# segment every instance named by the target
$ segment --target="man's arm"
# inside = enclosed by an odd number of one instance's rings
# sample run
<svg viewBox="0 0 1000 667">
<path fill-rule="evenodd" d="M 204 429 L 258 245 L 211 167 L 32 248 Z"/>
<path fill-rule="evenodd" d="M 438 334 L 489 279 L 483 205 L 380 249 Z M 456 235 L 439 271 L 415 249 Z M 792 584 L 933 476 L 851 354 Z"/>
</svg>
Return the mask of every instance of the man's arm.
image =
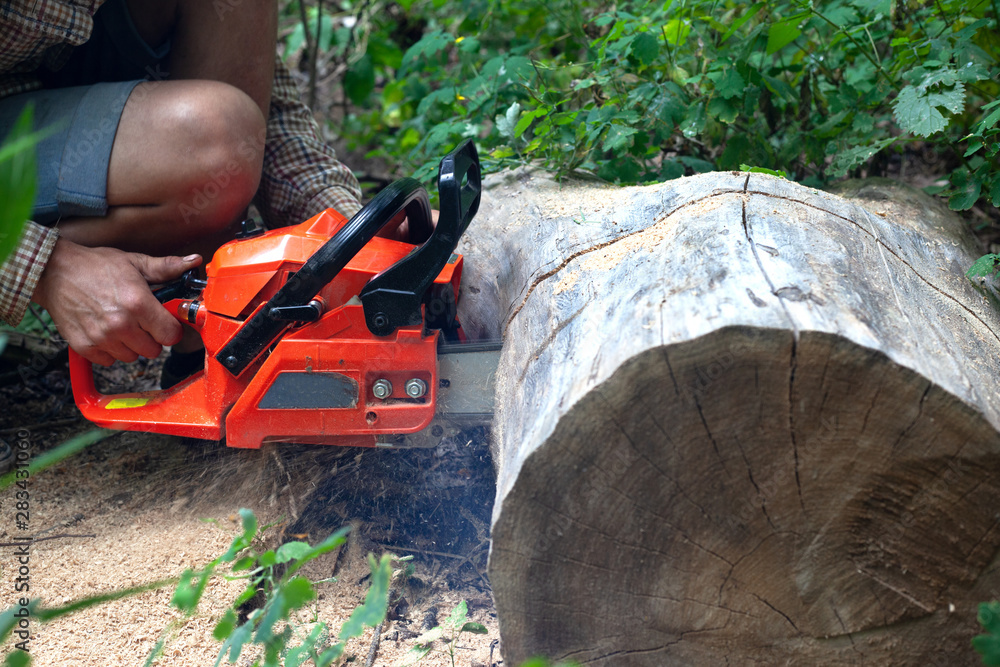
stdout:
<svg viewBox="0 0 1000 667">
<path fill-rule="evenodd" d="M 26 225 L 19 242 L 14 251 L 0 267 L 0 316 L 9 326 L 17 326 L 23 318 L 47 262 L 56 245 L 58 237 L 58 231 L 29 221 Z"/>
<path fill-rule="evenodd" d="M 262 178 L 255 202 L 270 225 L 280 226 L 299 223 L 330 207 L 349 218 L 360 209 L 361 190 L 357 180 L 349 169 L 338 161 L 333 150 L 322 141 L 319 128 L 310 111 L 301 100 L 299 90 L 281 59 L 276 59 Z"/>
</svg>

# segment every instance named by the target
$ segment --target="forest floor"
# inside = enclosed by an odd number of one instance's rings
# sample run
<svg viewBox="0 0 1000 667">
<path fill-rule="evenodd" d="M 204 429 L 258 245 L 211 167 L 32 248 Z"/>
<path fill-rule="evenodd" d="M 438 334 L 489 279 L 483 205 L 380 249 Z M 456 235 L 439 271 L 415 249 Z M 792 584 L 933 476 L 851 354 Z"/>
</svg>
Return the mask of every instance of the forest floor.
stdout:
<svg viewBox="0 0 1000 667">
<path fill-rule="evenodd" d="M 278 523 L 263 535 L 268 549 L 295 538 L 315 544 L 342 526 L 352 526 L 346 546 L 309 564 L 303 573 L 314 581 L 333 576 L 337 581 L 316 586 L 320 597 L 299 619 L 306 624 L 313 613 L 336 632 L 366 594 L 369 571 L 367 553 L 413 556 L 414 573 L 400 589 L 401 598 L 392 605 L 372 666 L 392 666 L 413 646 L 415 637 L 444 619 L 462 599 L 468 602 L 469 618 L 486 626 L 488 635 L 462 635 L 456 643 L 456 665 L 500 665 L 497 621 L 485 572 L 494 477 L 483 428 L 460 440 L 446 441 L 435 450 L 392 450 L 268 444 L 259 450 L 230 450 L 220 443 L 143 433 L 119 432 L 32 478 L 28 534 L 49 539 L 35 543 L 30 554 L 30 596 L 54 607 L 87 596 L 178 575 L 185 568 L 198 568 L 223 553 L 239 530 L 238 509 L 251 508 L 263 523 Z M 166 649 L 156 666 L 213 666 L 221 644 L 212 638 L 213 628 L 230 601 L 243 590 L 241 583 L 217 574 L 211 581 L 196 615 L 185 617 L 170 605 L 171 586 L 86 610 L 47 624 L 31 624 L 31 654 L 34 666 L 142 666 L 158 640 L 165 637 Z M 91 429 L 74 406 L 66 372 L 58 369 L 0 388 L 0 437 L 11 439 L 26 430 L 32 459 L 76 434 Z M 117 366 L 103 373 L 106 389 L 148 389 L 158 376 L 157 361 L 147 365 Z M 13 548 L 0 549 L 0 606 L 7 609 L 23 594 L 14 591 L 19 568 Z M 0 543 L 25 534 L 16 528 L 14 488 L 0 491 Z M 371 629 L 347 646 L 354 665 L 365 665 L 375 633 Z M 451 665 L 441 640 L 421 665 Z M 250 665 L 255 654 L 246 652 L 236 664 Z"/>
</svg>

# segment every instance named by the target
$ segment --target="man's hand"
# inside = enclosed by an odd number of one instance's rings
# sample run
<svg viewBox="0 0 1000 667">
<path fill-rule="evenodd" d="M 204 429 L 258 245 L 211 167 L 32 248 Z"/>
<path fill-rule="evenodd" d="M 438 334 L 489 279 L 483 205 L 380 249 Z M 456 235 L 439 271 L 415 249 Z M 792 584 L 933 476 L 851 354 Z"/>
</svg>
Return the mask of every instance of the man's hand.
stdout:
<svg viewBox="0 0 1000 667">
<path fill-rule="evenodd" d="M 201 256 L 173 257 L 155 257 L 108 248 L 88 248 L 61 238 L 56 243 L 32 299 L 49 312 L 60 333 L 77 353 L 94 363 L 107 366 L 117 360 L 132 362 L 141 356 L 154 359 L 165 345 L 173 345 L 181 340 L 182 325 L 166 311 L 153 295 L 149 285 L 173 280 L 201 263 Z"/>
</svg>

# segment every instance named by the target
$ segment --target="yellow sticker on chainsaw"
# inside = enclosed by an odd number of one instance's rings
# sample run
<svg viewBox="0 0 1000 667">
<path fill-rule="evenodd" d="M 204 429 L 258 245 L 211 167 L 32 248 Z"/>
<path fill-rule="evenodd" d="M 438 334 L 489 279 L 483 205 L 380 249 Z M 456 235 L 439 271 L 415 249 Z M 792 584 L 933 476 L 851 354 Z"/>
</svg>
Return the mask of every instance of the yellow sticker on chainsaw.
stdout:
<svg viewBox="0 0 1000 667">
<path fill-rule="evenodd" d="M 119 398 L 113 399 L 106 404 L 105 409 L 117 409 L 141 407 L 145 405 L 152 399 L 149 398 L 132 397 L 128 398 Z"/>
</svg>

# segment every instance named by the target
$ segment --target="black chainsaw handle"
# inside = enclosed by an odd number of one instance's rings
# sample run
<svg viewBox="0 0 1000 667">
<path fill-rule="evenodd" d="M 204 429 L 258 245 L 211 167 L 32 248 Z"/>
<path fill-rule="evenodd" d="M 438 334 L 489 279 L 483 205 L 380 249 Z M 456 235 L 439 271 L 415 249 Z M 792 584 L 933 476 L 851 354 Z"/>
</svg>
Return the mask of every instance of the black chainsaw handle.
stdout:
<svg viewBox="0 0 1000 667">
<path fill-rule="evenodd" d="M 241 373 L 290 325 L 289 320 L 272 317 L 272 309 L 293 306 L 304 306 L 312 300 L 384 226 L 405 210 L 409 223 L 411 234 L 427 233 L 432 227 L 430 205 L 426 191 L 419 182 L 411 178 L 403 178 L 392 183 L 381 191 L 303 264 L 265 305 L 248 320 L 216 355 L 216 359 L 235 376 Z"/>
<path fill-rule="evenodd" d="M 359 294 L 364 310 L 367 327 L 375 336 L 391 335 L 398 327 L 421 324 L 423 320 L 421 306 L 434 281 L 452 257 L 459 240 L 478 211 L 481 195 L 481 175 L 478 154 L 473 142 L 469 139 L 443 158 L 440 164 L 438 182 L 440 213 L 438 222 L 430 236 L 421 246 L 389 268 L 372 278 Z"/>
</svg>

